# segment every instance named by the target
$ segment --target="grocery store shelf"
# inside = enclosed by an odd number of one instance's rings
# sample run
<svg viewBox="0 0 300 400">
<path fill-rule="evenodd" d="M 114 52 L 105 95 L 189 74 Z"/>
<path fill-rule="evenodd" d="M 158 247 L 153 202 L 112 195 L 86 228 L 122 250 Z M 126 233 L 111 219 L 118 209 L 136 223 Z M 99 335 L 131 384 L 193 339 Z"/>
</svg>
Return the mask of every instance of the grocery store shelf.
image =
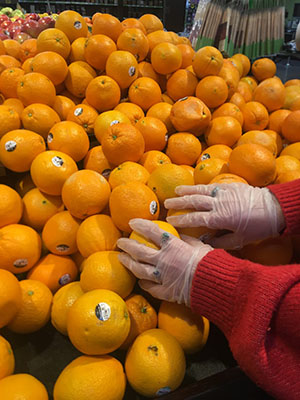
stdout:
<svg viewBox="0 0 300 400">
<path fill-rule="evenodd" d="M 157 6 L 143 5 L 123 5 L 123 7 L 136 8 L 151 9 L 162 9 L 165 7 L 161 6 Z"/>
<path fill-rule="evenodd" d="M 76 1 L 49 1 L 50 4 L 57 4 L 69 6 L 67 5 L 71 5 L 94 6 L 109 6 L 116 7 L 119 5 L 117 4 L 107 4 L 99 2 L 89 2 L 91 3 L 84 1 L 80 2 Z M 46 4 L 49 2 L 42 2 L 38 0 L 31 0 L 33 1 L 27 0 L 19 0 L 19 3 L 22 4 L 27 4 L 31 3 L 36 4 Z"/>
</svg>

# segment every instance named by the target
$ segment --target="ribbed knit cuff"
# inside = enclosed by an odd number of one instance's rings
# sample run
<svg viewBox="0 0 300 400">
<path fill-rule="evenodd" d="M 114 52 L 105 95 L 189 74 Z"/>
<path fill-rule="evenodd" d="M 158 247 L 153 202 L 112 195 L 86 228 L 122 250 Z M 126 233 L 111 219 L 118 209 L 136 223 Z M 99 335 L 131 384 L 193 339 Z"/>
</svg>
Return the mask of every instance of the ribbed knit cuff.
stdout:
<svg viewBox="0 0 300 400">
<path fill-rule="evenodd" d="M 191 292 L 191 307 L 193 311 L 204 316 L 219 327 L 226 335 L 229 334 L 232 328 L 233 316 L 233 310 L 235 299 L 235 292 L 241 269 L 241 260 L 232 256 L 223 250 L 216 249 L 210 252 L 201 260 L 197 267 L 193 280 Z"/>
<path fill-rule="evenodd" d="M 283 233 L 286 234 L 300 234 L 300 179 L 282 184 L 271 185 L 267 187 L 276 197 L 282 209 L 285 218 L 286 228 Z"/>
</svg>

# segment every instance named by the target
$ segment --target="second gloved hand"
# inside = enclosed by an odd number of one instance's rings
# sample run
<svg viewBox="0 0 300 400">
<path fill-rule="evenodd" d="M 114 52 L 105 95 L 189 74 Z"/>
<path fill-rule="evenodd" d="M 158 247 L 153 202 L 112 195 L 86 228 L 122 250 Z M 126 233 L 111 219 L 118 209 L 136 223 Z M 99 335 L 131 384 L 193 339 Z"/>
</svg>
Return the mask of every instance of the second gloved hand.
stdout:
<svg viewBox="0 0 300 400">
<path fill-rule="evenodd" d="M 129 222 L 132 229 L 155 243 L 161 249 L 157 250 L 131 239 L 122 238 L 118 240 L 117 244 L 119 248 L 126 252 L 119 255 L 119 260 L 138 278 L 142 280 L 139 283 L 141 287 L 155 297 L 172 302 L 183 303 L 190 306 L 190 292 L 193 278 L 197 265 L 200 261 L 209 251 L 214 249 L 210 246 L 204 244 L 197 239 L 186 237 L 184 241 L 166 232 L 150 221 L 142 219 L 134 219 Z"/>
</svg>

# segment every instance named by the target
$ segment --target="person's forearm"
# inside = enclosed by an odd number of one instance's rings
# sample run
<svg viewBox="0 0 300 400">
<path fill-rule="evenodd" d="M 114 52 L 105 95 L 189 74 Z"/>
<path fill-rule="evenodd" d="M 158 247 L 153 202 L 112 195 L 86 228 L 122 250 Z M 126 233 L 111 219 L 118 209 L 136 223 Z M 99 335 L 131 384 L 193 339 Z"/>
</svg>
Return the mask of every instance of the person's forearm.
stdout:
<svg viewBox="0 0 300 400">
<path fill-rule="evenodd" d="M 268 186 L 268 188 L 275 196 L 279 202 L 284 215 L 286 228 L 283 233 L 286 234 L 300 234 L 300 179 L 282 184 L 272 185 Z"/>
<path fill-rule="evenodd" d="M 300 398 L 300 350 L 299 346 L 300 334 L 300 265 L 271 267 L 267 267 L 233 257 L 222 250 L 214 250 L 206 255 L 199 264 L 194 276 L 191 294 L 191 308 L 196 312 L 206 317 L 223 331 L 227 338 L 234 356 L 241 367 L 258 385 L 278 399 L 291 400 Z"/>
</svg>

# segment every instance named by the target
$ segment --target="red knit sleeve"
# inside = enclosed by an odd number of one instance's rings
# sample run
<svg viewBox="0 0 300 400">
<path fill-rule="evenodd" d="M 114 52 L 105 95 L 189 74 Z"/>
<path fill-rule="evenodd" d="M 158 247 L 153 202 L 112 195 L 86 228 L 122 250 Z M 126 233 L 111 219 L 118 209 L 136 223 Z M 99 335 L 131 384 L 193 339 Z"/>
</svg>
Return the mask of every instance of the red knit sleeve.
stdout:
<svg viewBox="0 0 300 400">
<path fill-rule="evenodd" d="M 300 179 L 282 184 L 272 185 L 268 186 L 268 188 L 276 197 L 279 202 L 281 207 L 284 214 L 286 225 L 285 234 L 300 234 Z"/>
<path fill-rule="evenodd" d="M 193 281 L 191 293 L 191 306 L 194 311 L 206 317 L 223 331 L 227 338 L 234 356 L 241 367 L 255 383 L 277 399 L 288 400 L 295 400 L 300 398 L 300 284 L 300 265 L 267 267 L 233 257 L 223 250 L 214 250 L 207 254 L 198 265 Z"/>
</svg>

